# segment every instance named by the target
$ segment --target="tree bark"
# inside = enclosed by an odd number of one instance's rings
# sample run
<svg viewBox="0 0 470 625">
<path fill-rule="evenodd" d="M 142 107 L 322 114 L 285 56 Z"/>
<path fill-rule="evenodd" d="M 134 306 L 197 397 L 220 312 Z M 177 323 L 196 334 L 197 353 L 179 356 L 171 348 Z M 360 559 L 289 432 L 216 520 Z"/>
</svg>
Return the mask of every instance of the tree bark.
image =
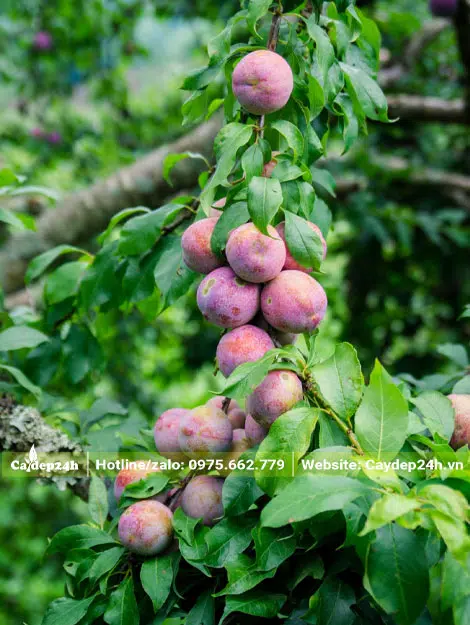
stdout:
<svg viewBox="0 0 470 625">
<path fill-rule="evenodd" d="M 399 95 L 388 95 L 389 111 L 389 116 L 391 119 L 396 118 L 405 119 L 413 121 L 432 122 L 467 124 L 469 120 L 465 102 L 463 99 L 449 100 L 433 97 L 426 97 L 414 95 L 399 94 Z"/>
<path fill-rule="evenodd" d="M 105 229 L 111 217 L 123 209 L 135 206 L 143 205 L 153 208 L 160 206 L 177 189 L 187 188 L 195 185 L 203 166 L 201 160 L 187 159 L 182 161 L 173 169 L 171 177 L 174 187 L 170 186 L 164 179 L 162 174 L 164 159 L 169 153 L 192 152 L 199 152 L 208 158 L 212 157 L 214 139 L 221 125 L 221 119 L 217 116 L 173 143 L 159 148 L 129 166 L 122 169 L 105 180 L 99 181 L 89 188 L 72 194 L 66 197 L 54 208 L 49 209 L 38 219 L 36 232 L 26 232 L 15 235 L 6 243 L 0 254 L 0 274 L 4 290 L 8 294 L 21 288 L 28 263 L 35 256 L 59 244 L 76 244 L 90 239 Z"/>
</svg>

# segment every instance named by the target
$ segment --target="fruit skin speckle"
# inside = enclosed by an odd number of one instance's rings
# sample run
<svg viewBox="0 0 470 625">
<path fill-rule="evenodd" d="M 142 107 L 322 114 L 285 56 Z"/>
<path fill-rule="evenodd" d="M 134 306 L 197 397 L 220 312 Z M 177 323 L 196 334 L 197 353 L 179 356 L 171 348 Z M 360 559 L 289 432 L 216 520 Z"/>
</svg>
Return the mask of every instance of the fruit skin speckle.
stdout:
<svg viewBox="0 0 470 625">
<path fill-rule="evenodd" d="M 120 518 L 118 528 L 119 537 L 123 545 L 133 552 L 145 556 L 153 556 L 162 552 L 170 546 L 173 536 L 173 530 L 172 523 L 173 515 L 168 507 L 156 501 L 145 500 L 133 504 L 126 509 Z"/>
<path fill-rule="evenodd" d="M 200 452 L 222 452 L 230 450 L 232 440 L 233 430 L 231 422 L 225 413 L 214 405 L 207 404 L 198 407 L 188 413 L 182 420 L 180 424 L 178 439 L 180 448 L 186 455 L 191 456 Z"/>
<path fill-rule="evenodd" d="M 247 399 L 246 406 L 247 411 L 259 425 L 268 430 L 273 422 L 281 415 L 288 411 L 303 398 L 303 394 L 302 383 L 295 373 L 288 370 L 275 370 L 268 373 L 266 377 Z"/>
<path fill-rule="evenodd" d="M 182 238 L 182 242 L 183 260 L 188 268 L 198 273 L 207 274 L 219 267 L 223 266 L 225 262 L 223 258 L 218 256 L 211 251 L 211 237 L 218 219 L 217 217 L 210 217 L 195 222 L 184 231 Z"/>
<path fill-rule="evenodd" d="M 216 355 L 218 367 L 224 376 L 227 377 L 240 365 L 247 362 L 253 362 L 260 359 L 265 353 L 274 348 L 274 343 L 266 332 L 252 325 L 244 325 L 229 332 L 222 337 L 218 345 Z"/>
<path fill-rule="evenodd" d="M 222 267 L 212 272 L 201 281 L 197 293 L 197 302 L 200 310 L 206 320 L 222 328 L 236 328 L 249 322 L 258 312 L 260 303 L 260 286 L 241 281 L 229 267 Z"/>
</svg>

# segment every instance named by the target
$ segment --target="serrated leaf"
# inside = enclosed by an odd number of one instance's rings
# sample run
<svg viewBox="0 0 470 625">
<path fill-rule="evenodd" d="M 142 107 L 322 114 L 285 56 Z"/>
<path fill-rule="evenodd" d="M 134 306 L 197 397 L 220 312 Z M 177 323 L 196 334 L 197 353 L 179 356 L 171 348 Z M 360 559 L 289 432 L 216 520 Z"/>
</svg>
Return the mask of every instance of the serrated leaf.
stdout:
<svg viewBox="0 0 470 625">
<path fill-rule="evenodd" d="M 122 557 L 125 552 L 124 548 L 120 546 L 105 550 L 97 556 L 90 569 L 89 575 L 90 579 L 95 581 L 99 579 L 104 575 L 114 569 Z"/>
<path fill-rule="evenodd" d="M 251 33 L 259 37 L 257 30 L 257 23 L 268 11 L 272 3 L 272 0 L 250 0 L 248 5 L 247 22 L 248 27 Z"/>
<path fill-rule="evenodd" d="M 427 560 L 422 544 L 413 532 L 396 524 L 391 524 L 376 531 L 376 539 L 371 543 L 366 556 L 366 569 L 364 584 L 377 602 L 387 614 L 393 615 L 396 620 L 404 625 L 413 625 L 421 613 L 428 599 L 429 587 L 429 578 Z"/>
<path fill-rule="evenodd" d="M 68 526 L 57 533 L 52 539 L 47 548 L 46 553 L 50 555 L 59 552 L 66 552 L 71 549 L 88 548 L 100 545 L 113 544 L 117 542 L 107 533 L 102 530 L 85 525 Z"/>
<path fill-rule="evenodd" d="M 284 594 L 270 594 L 257 590 L 253 590 L 241 595 L 227 597 L 224 611 L 218 625 L 221 625 L 226 618 L 234 612 L 239 612 L 262 618 L 274 618 L 282 608 L 287 598 Z"/>
<path fill-rule="evenodd" d="M 226 567 L 228 575 L 228 582 L 226 587 L 214 595 L 216 597 L 226 595 L 239 595 L 250 590 L 266 579 L 273 577 L 276 572 L 276 568 L 269 571 L 263 570 L 257 570 L 255 563 L 251 558 L 244 554 L 239 554 L 236 558 L 226 563 Z"/>
<path fill-rule="evenodd" d="M 215 603 L 210 590 L 204 592 L 200 595 L 188 614 L 185 620 L 185 625 L 214 625 L 215 621 Z"/>
<path fill-rule="evenodd" d="M 400 391 L 380 363 L 378 360 L 372 372 L 369 385 L 366 389 L 361 403 L 355 417 L 355 432 L 360 444 L 364 451 L 374 454 L 378 460 L 382 459 L 383 454 L 398 454 L 407 437 L 408 423 L 408 404 Z"/>
<path fill-rule="evenodd" d="M 171 590 L 176 571 L 177 564 L 179 560 L 179 554 L 175 553 L 158 556 L 143 563 L 141 568 L 140 577 L 143 588 L 152 601 L 155 613 L 163 606 L 169 595 Z"/>
<path fill-rule="evenodd" d="M 340 63 L 340 66 L 345 76 L 346 84 L 348 88 L 348 92 L 351 97 L 358 105 L 365 116 L 372 120 L 388 122 L 388 105 L 386 97 L 375 80 L 362 70 L 345 63 Z"/>
<path fill-rule="evenodd" d="M 221 389 L 220 394 L 228 397 L 235 398 L 236 396 L 245 397 L 251 393 L 262 381 L 266 376 L 272 363 L 273 363 L 279 352 L 278 350 L 271 350 L 257 361 L 245 363 L 237 367 L 225 382 L 225 386 Z"/>
<path fill-rule="evenodd" d="M 320 394 L 326 402 L 340 418 L 347 421 L 354 415 L 361 400 L 364 386 L 364 381 L 359 360 L 356 351 L 353 346 L 347 343 L 341 343 L 336 346 L 334 354 L 325 361 L 314 365 L 311 369 L 311 373 L 319 389 Z"/>
<path fill-rule="evenodd" d="M 266 505 L 261 515 L 261 525 L 268 527 L 279 527 L 311 518 L 323 512 L 340 510 L 347 504 L 368 492 L 368 487 L 364 484 L 355 479 L 343 476 L 313 475 L 308 474 L 299 476 Z"/>
<path fill-rule="evenodd" d="M 366 535 L 366 534 L 392 522 L 411 511 L 419 508 L 422 504 L 417 498 L 396 494 L 387 494 L 375 501 L 372 506 L 368 515 L 365 526 L 360 535 Z"/>
<path fill-rule="evenodd" d="M 111 593 L 107 609 L 104 615 L 104 621 L 110 625 L 138 625 L 140 620 L 139 611 L 134 591 L 134 587 L 132 577 L 129 577 L 120 584 L 116 590 Z"/>
<path fill-rule="evenodd" d="M 256 483 L 254 477 L 232 471 L 224 481 L 222 496 L 222 500 L 224 508 L 224 512 L 226 516 L 236 516 L 245 513 L 263 494 L 263 492 Z"/>
<path fill-rule="evenodd" d="M 246 549 L 251 542 L 251 531 L 256 522 L 256 518 L 248 514 L 244 516 L 233 518 L 225 518 L 209 530 L 205 538 L 207 546 L 207 553 L 204 557 L 204 564 L 213 567 L 223 567 L 227 561 L 231 560 Z"/>
<path fill-rule="evenodd" d="M 78 600 L 67 597 L 60 598 L 52 602 L 49 606 L 42 621 L 42 625 L 76 625 L 86 614 L 95 597 L 93 596 L 88 598 Z"/>
<path fill-rule="evenodd" d="M 451 401 L 447 397 L 436 391 L 426 391 L 417 397 L 411 399 L 412 403 L 417 407 L 422 415 L 424 423 L 429 430 L 433 435 L 438 434 L 449 441 L 454 431 L 454 412 Z"/>
<path fill-rule="evenodd" d="M 230 234 L 234 229 L 247 222 L 250 218 L 248 210 L 248 206 L 246 202 L 235 202 L 225 209 L 217 222 L 212 235 L 211 242 L 211 248 L 214 253 L 221 255 L 226 246 L 227 241 Z"/>
<path fill-rule="evenodd" d="M 243 171 L 244 173 L 248 185 L 253 177 L 262 175 L 264 162 L 263 157 L 263 153 L 258 144 L 254 144 L 247 149 L 242 156 L 241 163 Z"/>
<path fill-rule="evenodd" d="M 285 212 L 285 234 L 287 247 L 295 260 L 303 266 L 312 269 L 319 269 L 323 260 L 323 245 L 318 233 L 310 227 L 306 219 L 289 212 Z"/>
<path fill-rule="evenodd" d="M 262 571 L 269 571 L 278 567 L 293 554 L 296 548 L 297 542 L 296 538 L 290 528 L 273 529 L 264 527 L 255 527 L 252 533 L 254 541 L 256 554 L 256 569 Z"/>
<path fill-rule="evenodd" d="M 170 203 L 156 210 L 141 216 L 135 217 L 127 222 L 122 229 L 118 249 L 119 253 L 126 255 L 139 255 L 144 253 L 151 249 L 156 243 L 161 233 L 163 227 L 172 222 L 175 218 L 185 207 L 180 204 Z"/>
</svg>

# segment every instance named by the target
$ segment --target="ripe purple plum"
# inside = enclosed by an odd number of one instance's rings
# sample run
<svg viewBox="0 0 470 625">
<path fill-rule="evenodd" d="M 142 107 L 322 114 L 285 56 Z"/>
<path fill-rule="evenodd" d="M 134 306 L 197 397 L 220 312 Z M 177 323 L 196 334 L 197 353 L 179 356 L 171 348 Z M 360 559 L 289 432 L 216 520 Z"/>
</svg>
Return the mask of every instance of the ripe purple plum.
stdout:
<svg viewBox="0 0 470 625">
<path fill-rule="evenodd" d="M 211 238 L 217 221 L 217 217 L 209 217 L 195 222 L 186 229 L 182 237 L 182 243 L 183 259 L 188 268 L 198 273 L 207 274 L 219 267 L 222 267 L 225 263 L 224 259 L 213 253 L 211 249 Z"/>
<path fill-rule="evenodd" d="M 244 325 L 229 332 L 222 337 L 218 345 L 216 355 L 217 362 L 220 370 L 225 377 L 229 377 L 232 372 L 240 365 L 247 362 L 253 362 L 259 360 L 265 353 L 274 348 L 274 343 L 266 332 L 259 328 L 253 325 Z"/>
<path fill-rule="evenodd" d="M 458 0 L 430 0 L 429 6 L 432 14 L 437 17 L 453 17 L 457 10 L 458 4 Z"/>
<path fill-rule="evenodd" d="M 282 273 L 264 287 L 261 297 L 261 305 L 263 314 L 268 323 L 281 332 L 294 333 L 313 332 L 324 318 L 327 307 L 327 296 L 321 285 L 313 278 L 304 272 L 293 270 L 282 271 Z"/>
<path fill-rule="evenodd" d="M 268 429 L 264 427 L 255 421 L 251 414 L 247 414 L 245 425 L 245 433 L 248 440 L 250 444 L 250 446 L 254 446 L 260 444 L 268 434 Z"/>
<path fill-rule="evenodd" d="M 265 115 L 276 111 L 282 108 L 287 104 L 293 89 L 293 75 L 290 67 L 283 57 L 276 53 L 268 50 L 257 50 L 246 55 L 235 67 L 232 78 L 232 87 L 235 96 L 243 107 L 250 113 L 257 115 Z"/>
<path fill-rule="evenodd" d="M 157 450 L 161 453 L 175 453 L 180 451 L 178 440 L 180 422 L 190 411 L 186 409 L 178 408 L 174 408 L 163 412 L 157 420 L 154 426 L 154 437 Z"/>
<path fill-rule="evenodd" d="M 232 445 L 232 451 L 242 453 L 250 448 L 250 442 L 246 434 L 245 429 L 241 428 L 234 430 L 233 434 Z"/>
<path fill-rule="evenodd" d="M 250 222 L 237 228 L 230 234 L 226 247 L 226 255 L 229 264 L 238 277 L 251 283 L 261 283 L 270 281 L 280 273 L 286 260 L 286 248 L 284 243 L 273 226 L 268 226 L 269 237 L 260 232 L 254 224 Z"/>
<path fill-rule="evenodd" d="M 245 411 L 239 408 L 234 408 L 229 411 L 227 415 L 229 420 L 232 425 L 232 428 L 235 430 L 243 428 L 246 420 L 246 415 Z"/>
<path fill-rule="evenodd" d="M 156 501 L 145 500 L 136 503 L 127 508 L 119 520 L 118 531 L 121 543 L 132 552 L 145 556 L 155 556 L 171 546 L 173 535 L 172 521 L 173 515 L 170 509 L 161 503 Z"/>
<path fill-rule="evenodd" d="M 275 370 L 268 373 L 266 377 L 247 399 L 247 410 L 258 424 L 268 429 L 277 418 L 292 408 L 298 402 L 302 399 L 303 395 L 302 385 L 300 379 L 292 372 L 288 370 Z"/>
<path fill-rule="evenodd" d="M 209 452 L 214 453 L 228 451 L 231 446 L 233 431 L 232 426 L 226 414 L 221 410 L 216 407 L 207 404 L 198 407 L 191 411 L 181 420 L 178 439 L 180 448 L 187 455 L 196 455 L 200 452 Z"/>
<path fill-rule="evenodd" d="M 181 507 L 186 515 L 197 519 L 201 518 L 204 525 L 209 526 L 213 525 L 217 519 L 223 516 L 222 492 L 224 479 L 205 475 L 201 475 L 193 478 L 188 484 L 184 490 L 181 499 Z"/>
<path fill-rule="evenodd" d="M 236 328 L 249 322 L 255 315 L 259 309 L 260 301 L 260 289 L 259 285 L 247 283 L 239 278 L 230 267 L 222 267 L 213 271 L 202 280 L 197 292 L 197 302 L 200 310 L 206 320 L 222 328 Z"/>
<path fill-rule="evenodd" d="M 288 248 L 285 236 L 285 222 L 282 222 L 276 226 L 277 232 L 284 242 L 286 246 L 286 259 L 283 268 L 285 270 L 295 270 L 307 273 L 311 273 L 314 268 L 306 268 L 295 260 Z M 322 244 L 323 250 L 323 260 L 325 259 L 327 252 L 327 244 L 319 227 L 315 224 L 311 222 L 307 222 L 310 229 L 318 234 Z"/>
<path fill-rule="evenodd" d="M 134 469 L 123 469 L 117 474 L 114 484 L 114 497 L 118 503 L 127 485 L 137 482 L 146 478 L 152 473 L 160 472 L 158 470 Z M 167 490 L 148 499 L 163 502 L 166 500 L 167 494 Z"/>
<path fill-rule="evenodd" d="M 447 397 L 450 399 L 455 412 L 455 428 L 450 443 L 454 450 L 466 445 L 470 445 L 470 395 L 460 394 L 451 394 Z"/>
</svg>

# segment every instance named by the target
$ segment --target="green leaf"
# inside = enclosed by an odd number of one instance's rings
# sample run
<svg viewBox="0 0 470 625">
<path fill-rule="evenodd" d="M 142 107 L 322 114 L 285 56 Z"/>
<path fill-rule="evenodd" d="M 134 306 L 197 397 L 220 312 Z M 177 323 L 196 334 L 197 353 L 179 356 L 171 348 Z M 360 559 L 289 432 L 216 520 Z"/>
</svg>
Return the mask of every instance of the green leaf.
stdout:
<svg viewBox="0 0 470 625">
<path fill-rule="evenodd" d="M 188 516 L 184 513 L 180 507 L 178 507 L 175 512 L 173 518 L 173 527 L 176 534 L 189 544 L 193 543 L 194 536 L 194 532 L 195 528 L 199 521 L 198 520 Z"/>
<path fill-rule="evenodd" d="M 49 337 L 37 330 L 28 326 L 14 326 L 7 329 L 0 333 L 0 351 L 12 351 L 25 348 L 33 348 L 45 342 L 49 341 Z"/>
<path fill-rule="evenodd" d="M 256 483 L 255 479 L 251 476 L 232 471 L 224 481 L 222 496 L 222 500 L 224 508 L 224 512 L 226 516 L 236 516 L 245 513 L 263 494 L 263 492 Z"/>
<path fill-rule="evenodd" d="M 345 505 L 353 501 L 368 491 L 368 487 L 357 480 L 345 476 L 313 475 L 306 474 L 296 477 L 293 482 L 268 503 L 261 515 L 261 525 L 268 527 L 277 527 L 309 519 L 323 512 L 342 509 Z"/>
<path fill-rule="evenodd" d="M 17 229 L 22 231 L 26 229 L 26 226 L 22 220 L 14 211 L 6 209 L 0 207 L 0 222 L 2 222 L 12 226 Z"/>
<path fill-rule="evenodd" d="M 66 552 L 72 549 L 85 549 L 100 545 L 116 544 L 116 541 L 107 533 L 102 530 L 86 525 L 76 525 L 67 527 L 58 532 L 52 539 L 47 548 L 46 553 L 50 555 L 59 552 Z"/>
<path fill-rule="evenodd" d="M 193 71 L 190 75 L 186 77 L 181 89 L 191 91 L 200 90 L 205 88 L 216 79 L 223 66 L 222 63 L 216 60 L 208 66 Z"/>
<path fill-rule="evenodd" d="M 109 236 L 115 227 L 122 221 L 136 214 L 143 213 L 147 214 L 151 212 L 147 207 L 138 207 L 128 208 L 121 211 L 114 215 L 110 221 L 106 229 L 98 238 L 98 243 L 103 244 Z"/>
<path fill-rule="evenodd" d="M 417 407 L 422 415 L 424 423 L 432 435 L 438 434 L 449 441 L 454 431 L 454 412 L 451 401 L 447 397 L 436 391 L 426 391 L 417 397 L 411 399 L 412 403 Z"/>
<path fill-rule="evenodd" d="M 299 460 L 309 449 L 312 435 L 318 421 L 319 409 L 303 407 L 293 409 L 280 416 L 272 425 L 267 436 L 260 444 L 256 457 L 257 462 L 283 457 L 294 463 L 293 471 Z M 257 483 L 266 492 L 272 496 L 277 491 L 288 483 L 292 481 L 292 477 L 282 477 L 260 469 L 255 475 Z"/>
<path fill-rule="evenodd" d="M 223 127 L 216 138 L 214 147 L 217 159 L 217 167 L 211 179 L 204 189 L 200 197 L 202 208 L 207 213 L 214 198 L 215 188 L 219 185 L 225 183 L 235 164 L 238 150 L 243 146 L 249 142 L 253 133 L 253 126 L 234 122 Z"/>
<path fill-rule="evenodd" d="M 317 625 L 351 625 L 355 620 L 355 613 L 351 610 L 351 606 L 356 603 L 355 593 L 351 587 L 336 577 L 330 577 L 324 581 L 318 591 Z"/>
<path fill-rule="evenodd" d="M 273 529 L 264 527 L 256 526 L 252 533 L 254 541 L 256 553 L 256 569 L 262 571 L 269 571 L 278 567 L 293 554 L 296 548 L 297 541 L 290 528 Z"/>
<path fill-rule="evenodd" d="M 121 291 L 121 282 L 118 278 L 118 274 L 120 267 L 120 261 L 116 254 L 116 249 L 119 243 L 115 241 L 104 246 L 96 256 L 93 262 L 85 274 L 81 283 L 79 294 L 80 305 L 87 311 L 93 308 L 101 306 L 113 300 Z"/>
<path fill-rule="evenodd" d="M 140 621 L 139 612 L 135 596 L 132 577 L 129 577 L 120 584 L 116 590 L 112 592 L 107 609 L 104 615 L 104 621 L 110 625 L 138 625 Z"/>
<path fill-rule="evenodd" d="M 366 535 L 366 534 L 392 522 L 411 511 L 419 508 L 422 504 L 417 498 L 396 494 L 387 494 L 374 502 L 370 510 L 365 526 L 360 535 Z"/>
<path fill-rule="evenodd" d="M 264 162 L 263 159 L 263 153 L 258 144 L 254 144 L 247 149 L 242 156 L 241 163 L 243 171 L 245 175 L 247 184 L 249 184 L 253 177 L 262 175 Z"/>
<path fill-rule="evenodd" d="M 396 621 L 405 625 L 413 625 L 425 606 L 429 591 L 429 577 L 427 561 L 423 546 L 418 538 L 412 531 L 395 524 L 377 530 L 375 539 L 368 548 L 365 565 L 366 569 L 364 584 L 373 597 L 386 613 L 392 615 Z"/>
<path fill-rule="evenodd" d="M 45 297 L 49 305 L 55 304 L 64 300 L 77 294 L 83 276 L 89 264 L 81 261 L 76 261 L 67 263 L 59 267 L 47 277 L 45 288 Z"/>
<path fill-rule="evenodd" d="M 25 277 L 25 281 L 28 285 L 33 280 L 39 277 L 56 259 L 65 254 L 74 253 L 78 253 L 82 255 L 90 256 L 90 254 L 84 250 L 73 246 L 60 245 L 34 258 L 29 265 Z"/>
<path fill-rule="evenodd" d="M 380 363 L 377 360 L 372 372 L 369 385 L 365 391 L 363 398 L 355 417 L 355 432 L 360 444 L 364 451 L 374 454 L 378 460 L 382 459 L 383 454 L 387 453 L 395 455 L 399 453 L 407 437 L 408 421 L 408 404 L 400 391 Z"/>
<path fill-rule="evenodd" d="M 255 390 L 256 387 L 261 383 L 268 373 L 271 365 L 277 356 L 279 350 L 271 350 L 257 361 L 245 363 L 237 367 L 225 382 L 225 386 L 221 389 L 220 394 L 228 397 L 235 398 L 236 396 L 245 397 Z"/>
<path fill-rule="evenodd" d="M 256 522 L 256 518 L 248 514 L 244 516 L 233 518 L 225 518 L 213 527 L 207 534 L 205 539 L 208 549 L 207 554 L 204 558 L 204 563 L 212 567 L 223 567 L 226 563 L 245 550 L 251 542 L 251 531 Z"/>
<path fill-rule="evenodd" d="M 128 221 L 121 230 L 121 235 L 118 250 L 122 255 L 139 255 L 146 252 L 155 245 L 160 235 L 163 228 L 174 220 L 177 215 L 184 209 L 184 205 L 179 204 L 170 203 L 147 214 L 136 217 Z"/>
<path fill-rule="evenodd" d="M 295 161 L 303 154 L 304 146 L 304 138 L 299 128 L 289 121 L 283 120 L 279 120 L 271 123 L 271 128 L 280 133 L 285 139 L 290 149 L 292 149 Z"/>
<path fill-rule="evenodd" d="M 293 575 L 288 582 L 288 587 L 292 592 L 302 581 L 308 577 L 319 580 L 323 578 L 325 572 L 323 563 L 319 556 L 312 555 L 310 552 L 296 558 L 296 567 Z"/>
<path fill-rule="evenodd" d="M 318 233 L 313 230 L 308 224 L 307 220 L 290 212 L 285 212 L 285 234 L 287 246 L 294 259 L 302 265 L 308 268 L 319 269 L 323 260 L 323 245 Z"/>
<path fill-rule="evenodd" d="M 108 504 L 107 490 L 103 481 L 98 477 L 93 475 L 91 478 L 89 490 L 88 509 L 91 519 L 103 529 L 109 511 Z"/>
<path fill-rule="evenodd" d="M 265 579 L 272 578 L 276 572 L 276 568 L 269 571 L 258 571 L 254 562 L 251 558 L 244 554 L 240 554 L 235 558 L 227 562 L 226 567 L 228 575 L 228 583 L 225 588 L 214 595 L 216 597 L 226 595 L 239 595 L 253 588 L 259 584 Z"/>
<path fill-rule="evenodd" d="M 125 552 L 125 548 L 118 546 L 106 550 L 99 554 L 92 564 L 89 574 L 90 579 L 94 581 L 98 580 L 104 575 L 114 569 L 122 557 Z"/>
<path fill-rule="evenodd" d="M 5 365 L 0 364 L 0 370 L 6 371 L 11 374 L 20 385 L 28 391 L 33 394 L 38 398 L 41 396 L 42 392 L 41 388 L 33 384 L 19 369 Z"/>
<path fill-rule="evenodd" d="M 15 185 L 19 182 L 19 178 L 10 168 L 4 167 L 0 167 L 0 187 Z"/>
<path fill-rule="evenodd" d="M 197 274 L 188 269 L 183 261 L 181 243 L 181 237 L 177 235 L 168 235 L 161 239 L 158 245 L 157 250 L 159 257 L 154 270 L 155 283 L 165 298 L 165 302 L 166 306 L 170 306 L 182 296 L 186 294 L 196 279 Z"/>
<path fill-rule="evenodd" d="M 310 37 L 316 43 L 315 55 L 315 59 L 318 65 L 319 70 L 318 75 L 321 80 L 322 87 L 325 85 L 329 71 L 335 60 L 335 52 L 332 44 L 327 34 L 316 22 L 316 16 L 312 15 L 307 21 L 307 30 Z"/>
<path fill-rule="evenodd" d="M 253 590 L 241 595 L 227 597 L 224 611 L 218 625 L 221 625 L 226 618 L 231 614 L 235 612 L 239 612 L 262 618 L 274 618 L 282 608 L 287 598 L 284 594 L 269 594 L 265 592 L 257 590 Z"/>
<path fill-rule="evenodd" d="M 236 202 L 225 208 L 222 214 L 218 220 L 214 229 L 211 240 L 211 248 L 214 253 L 221 255 L 225 248 L 230 233 L 236 228 L 249 221 L 250 216 L 248 210 L 248 206 L 246 202 Z"/>
<path fill-rule="evenodd" d="M 322 199 L 317 197 L 314 202 L 314 204 L 309 216 L 310 220 L 317 225 L 320 229 L 324 237 L 326 238 L 330 229 L 332 218 L 331 212 L 328 206 Z"/>
<path fill-rule="evenodd" d="M 201 593 L 196 602 L 188 614 L 185 620 L 185 625 L 214 625 L 215 621 L 215 603 L 210 590 Z"/>
<path fill-rule="evenodd" d="M 335 179 L 329 171 L 325 169 L 314 168 L 312 171 L 312 179 L 313 185 L 316 189 L 320 188 L 327 192 L 327 193 L 333 197 L 336 197 L 335 189 L 336 185 Z"/>
<path fill-rule="evenodd" d="M 49 606 L 42 621 L 42 625 L 76 625 L 86 614 L 95 597 L 93 596 L 85 599 L 77 600 L 71 598 L 65 597 L 60 598 L 52 602 Z"/>
<path fill-rule="evenodd" d="M 274 178 L 254 177 L 251 181 L 248 187 L 248 210 L 252 220 L 255 225 L 263 234 L 268 234 L 267 228 L 278 211 L 282 203 L 282 189 L 279 180 Z"/>
<path fill-rule="evenodd" d="M 74 325 L 70 329 L 70 330 L 63 344 L 64 365 L 67 376 L 71 382 L 75 384 L 81 381 L 92 371 L 97 369 L 101 363 L 101 349 L 96 339 L 87 327 Z"/>
<path fill-rule="evenodd" d="M 259 36 L 256 27 L 258 22 L 268 11 L 272 3 L 272 0 L 250 0 L 248 7 L 247 20 L 247 24 L 250 31 L 253 35 Z"/>
<path fill-rule="evenodd" d="M 364 381 L 359 360 L 356 351 L 353 346 L 347 343 L 341 343 L 336 346 L 334 354 L 326 360 L 313 366 L 310 371 L 318 387 L 321 396 L 340 418 L 347 421 L 354 415 L 361 401 L 364 385 Z"/>
<path fill-rule="evenodd" d="M 387 99 L 376 81 L 361 69 L 352 66 L 345 63 L 340 63 L 340 67 L 344 73 L 349 95 L 353 101 L 357 103 L 364 115 L 370 119 L 384 122 L 388 122 L 388 106 Z"/>
<path fill-rule="evenodd" d="M 446 357 L 455 363 L 460 367 L 464 369 L 469 366 L 469 362 L 467 352 L 464 346 L 459 344 L 442 344 L 437 346 L 437 352 L 442 355 Z"/>
<path fill-rule="evenodd" d="M 141 568 L 140 577 L 143 588 L 152 601 L 155 613 L 164 605 L 169 596 L 176 573 L 177 565 L 179 561 L 179 554 L 175 553 L 166 555 L 158 556 L 143 563 Z"/>
<path fill-rule="evenodd" d="M 180 162 L 189 158 L 202 160 L 209 168 L 210 166 L 206 158 L 206 157 L 199 153 L 189 152 L 184 152 L 186 153 L 169 154 L 165 157 L 163 165 L 163 169 L 162 173 L 163 177 L 166 182 L 171 185 L 170 173 L 175 166 Z"/>
</svg>

